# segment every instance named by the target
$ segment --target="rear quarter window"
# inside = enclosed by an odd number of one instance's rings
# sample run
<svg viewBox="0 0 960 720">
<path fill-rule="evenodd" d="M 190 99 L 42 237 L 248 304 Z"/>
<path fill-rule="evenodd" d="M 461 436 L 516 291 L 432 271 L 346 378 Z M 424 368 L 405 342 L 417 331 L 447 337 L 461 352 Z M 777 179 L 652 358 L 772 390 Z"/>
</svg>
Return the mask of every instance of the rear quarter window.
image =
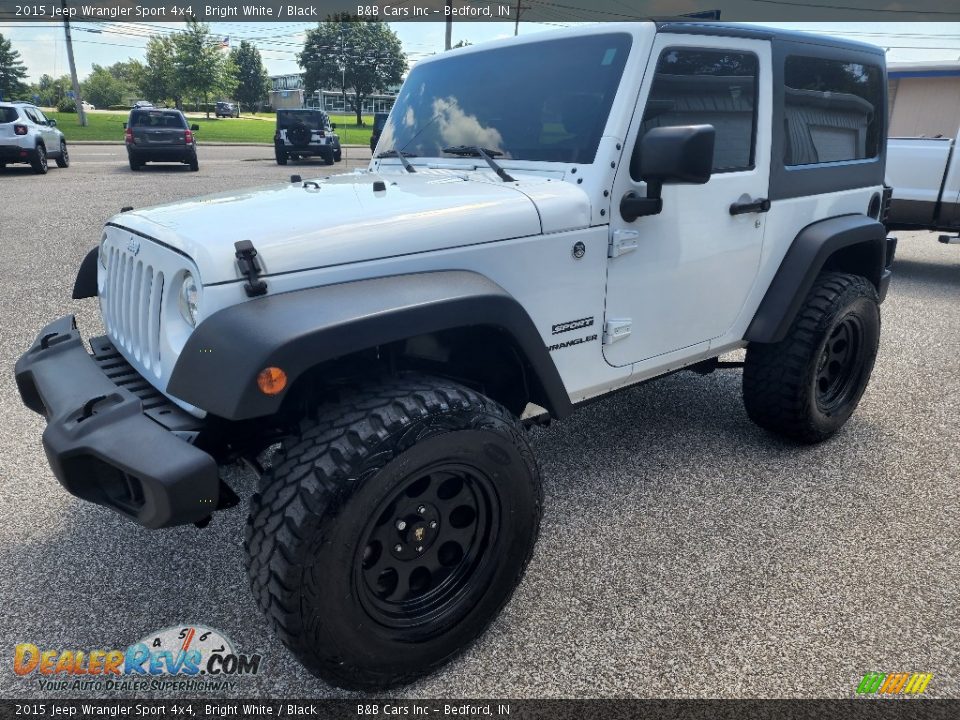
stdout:
<svg viewBox="0 0 960 720">
<path fill-rule="evenodd" d="M 19 116 L 16 108 L 10 107 L 0 107 L 0 124 L 15 122 Z"/>
<path fill-rule="evenodd" d="M 830 59 L 791 55 L 786 58 L 784 69 L 784 114 L 785 130 L 784 165 L 797 166 L 870 159 L 878 156 L 882 140 L 884 103 L 882 70 L 874 65 Z"/>
</svg>

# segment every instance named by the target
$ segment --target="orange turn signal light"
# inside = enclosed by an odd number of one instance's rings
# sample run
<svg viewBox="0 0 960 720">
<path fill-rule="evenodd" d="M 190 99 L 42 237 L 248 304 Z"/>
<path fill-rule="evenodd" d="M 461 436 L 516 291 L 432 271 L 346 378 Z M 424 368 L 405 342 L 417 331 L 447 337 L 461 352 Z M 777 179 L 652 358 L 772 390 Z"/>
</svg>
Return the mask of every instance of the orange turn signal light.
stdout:
<svg viewBox="0 0 960 720">
<path fill-rule="evenodd" d="M 286 387 L 288 378 L 285 372 L 281 369 L 277 367 L 267 367 L 260 372 L 257 377 L 257 383 L 259 388 L 264 394 L 272 396 L 281 393 Z"/>
</svg>

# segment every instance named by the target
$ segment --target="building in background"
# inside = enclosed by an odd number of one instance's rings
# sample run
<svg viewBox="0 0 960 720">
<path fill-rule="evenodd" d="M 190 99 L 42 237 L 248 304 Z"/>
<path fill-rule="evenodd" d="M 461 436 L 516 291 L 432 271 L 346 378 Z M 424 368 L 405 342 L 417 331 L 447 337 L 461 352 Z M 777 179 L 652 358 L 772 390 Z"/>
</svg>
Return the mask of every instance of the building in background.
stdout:
<svg viewBox="0 0 960 720">
<path fill-rule="evenodd" d="M 304 86 L 302 73 L 270 76 L 272 88 L 269 93 L 269 102 L 274 109 L 285 108 L 317 107 L 331 113 L 344 114 L 352 113 L 349 100 L 353 93 L 347 93 L 346 103 L 343 93 L 339 90 L 320 90 L 307 97 Z M 399 90 L 399 86 L 389 88 L 387 92 L 369 96 L 362 101 L 362 113 L 368 115 L 378 112 L 389 112 L 396 99 L 396 94 Z"/>
<path fill-rule="evenodd" d="M 955 137 L 960 127 L 960 62 L 912 62 L 912 63 L 888 63 L 889 101 L 889 137 Z"/>
</svg>

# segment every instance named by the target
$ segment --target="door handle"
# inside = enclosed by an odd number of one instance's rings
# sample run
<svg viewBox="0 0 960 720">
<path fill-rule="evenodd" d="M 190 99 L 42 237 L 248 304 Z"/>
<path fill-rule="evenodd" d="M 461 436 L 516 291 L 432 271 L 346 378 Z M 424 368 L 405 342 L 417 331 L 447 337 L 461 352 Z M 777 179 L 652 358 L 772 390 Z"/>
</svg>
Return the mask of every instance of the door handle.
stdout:
<svg viewBox="0 0 960 720">
<path fill-rule="evenodd" d="M 729 212 L 732 216 L 750 213 L 761 213 L 769 211 L 771 205 L 769 199 L 763 198 L 752 200 L 744 202 L 736 202 L 730 205 Z"/>
</svg>

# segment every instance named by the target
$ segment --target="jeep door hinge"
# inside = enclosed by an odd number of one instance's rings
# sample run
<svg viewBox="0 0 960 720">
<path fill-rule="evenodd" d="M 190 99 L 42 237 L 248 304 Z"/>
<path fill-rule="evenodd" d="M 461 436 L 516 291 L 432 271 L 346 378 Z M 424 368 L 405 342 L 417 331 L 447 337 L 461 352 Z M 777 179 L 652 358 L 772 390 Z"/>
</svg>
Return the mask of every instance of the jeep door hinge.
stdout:
<svg viewBox="0 0 960 720">
<path fill-rule="evenodd" d="M 612 320 L 605 323 L 603 333 L 603 344 L 608 345 L 628 337 L 631 333 L 632 325 L 632 319 L 622 319 Z"/>
<path fill-rule="evenodd" d="M 613 258 L 633 251 L 637 249 L 638 245 L 639 232 L 631 230 L 615 230 L 612 234 L 608 249 L 608 257 Z"/>
</svg>

